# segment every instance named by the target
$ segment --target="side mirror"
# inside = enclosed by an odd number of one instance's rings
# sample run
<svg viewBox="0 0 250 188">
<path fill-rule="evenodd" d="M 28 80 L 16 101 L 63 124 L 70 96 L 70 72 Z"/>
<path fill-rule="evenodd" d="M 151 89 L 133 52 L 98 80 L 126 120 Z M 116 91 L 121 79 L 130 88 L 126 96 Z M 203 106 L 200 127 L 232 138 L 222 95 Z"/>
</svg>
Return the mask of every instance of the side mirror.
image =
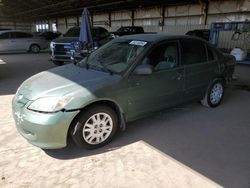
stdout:
<svg viewBox="0 0 250 188">
<path fill-rule="evenodd" d="M 139 75 L 148 75 L 152 74 L 153 70 L 152 66 L 150 65 L 141 65 L 137 66 L 134 72 L 134 74 Z"/>
</svg>

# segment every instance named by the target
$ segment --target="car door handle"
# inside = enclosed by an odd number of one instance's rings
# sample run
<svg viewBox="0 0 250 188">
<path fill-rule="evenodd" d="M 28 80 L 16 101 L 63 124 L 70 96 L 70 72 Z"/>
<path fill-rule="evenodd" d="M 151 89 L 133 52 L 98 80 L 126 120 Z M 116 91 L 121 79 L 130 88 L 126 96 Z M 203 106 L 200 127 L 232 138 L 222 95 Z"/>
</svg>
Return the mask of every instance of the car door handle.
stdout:
<svg viewBox="0 0 250 188">
<path fill-rule="evenodd" d="M 11 40 L 11 42 L 17 42 L 12 40 Z"/>
</svg>

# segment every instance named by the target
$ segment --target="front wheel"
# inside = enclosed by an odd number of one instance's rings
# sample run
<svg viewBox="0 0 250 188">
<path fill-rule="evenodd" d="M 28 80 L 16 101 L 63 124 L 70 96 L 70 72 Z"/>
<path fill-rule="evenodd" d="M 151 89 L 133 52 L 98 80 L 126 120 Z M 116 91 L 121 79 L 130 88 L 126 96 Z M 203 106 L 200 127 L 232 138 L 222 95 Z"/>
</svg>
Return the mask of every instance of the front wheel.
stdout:
<svg viewBox="0 0 250 188">
<path fill-rule="evenodd" d="M 115 133 L 117 129 L 118 125 L 118 119 L 116 114 L 113 109 L 107 106 L 95 106 L 81 113 L 76 120 L 71 130 L 71 136 L 73 140 L 79 147 L 83 147 L 87 149 L 92 149 L 100 147 L 106 144 L 111 140 Z"/>
<path fill-rule="evenodd" d="M 40 52 L 40 48 L 39 45 L 35 44 L 32 44 L 30 47 L 30 52 L 35 53 L 39 53 Z"/>
<path fill-rule="evenodd" d="M 222 81 L 220 80 L 216 80 L 218 81 L 213 82 L 208 89 L 206 93 L 204 98 L 201 101 L 202 104 L 207 107 L 217 107 L 221 102 L 223 98 L 224 94 L 224 85 Z"/>
</svg>

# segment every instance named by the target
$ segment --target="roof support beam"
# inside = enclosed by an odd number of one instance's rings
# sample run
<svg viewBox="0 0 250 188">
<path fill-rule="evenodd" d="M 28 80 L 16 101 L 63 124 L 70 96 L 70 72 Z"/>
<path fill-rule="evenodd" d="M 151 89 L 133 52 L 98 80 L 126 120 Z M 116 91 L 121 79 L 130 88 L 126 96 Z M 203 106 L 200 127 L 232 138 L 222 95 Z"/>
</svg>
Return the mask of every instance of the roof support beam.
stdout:
<svg viewBox="0 0 250 188">
<path fill-rule="evenodd" d="M 63 1 L 59 3 L 52 4 L 45 6 L 33 9 L 26 11 L 25 11 L 15 14 L 15 16 L 23 15 L 29 13 L 35 12 L 46 9 L 51 8 L 58 6 L 64 5 L 68 3 L 68 1 L 66 0 L 64 1 Z"/>
<path fill-rule="evenodd" d="M 134 9 L 132 9 L 131 16 L 131 25 L 134 26 Z"/>
<path fill-rule="evenodd" d="M 200 2 L 202 16 L 201 17 L 201 24 L 204 28 L 207 23 L 208 11 L 209 4 L 209 0 L 199 0 L 199 4 Z"/>
<path fill-rule="evenodd" d="M 160 21 L 159 26 L 162 26 L 160 28 L 162 32 L 163 30 L 163 28 L 165 24 L 165 8 L 166 10 L 165 2 L 162 6 L 161 13 L 161 17 Z"/>
<path fill-rule="evenodd" d="M 111 12 L 109 12 L 108 15 L 108 26 L 111 27 L 112 25 L 111 16 Z"/>
<path fill-rule="evenodd" d="M 68 24 L 67 17 L 65 17 L 65 21 L 66 31 L 68 28 Z"/>
</svg>

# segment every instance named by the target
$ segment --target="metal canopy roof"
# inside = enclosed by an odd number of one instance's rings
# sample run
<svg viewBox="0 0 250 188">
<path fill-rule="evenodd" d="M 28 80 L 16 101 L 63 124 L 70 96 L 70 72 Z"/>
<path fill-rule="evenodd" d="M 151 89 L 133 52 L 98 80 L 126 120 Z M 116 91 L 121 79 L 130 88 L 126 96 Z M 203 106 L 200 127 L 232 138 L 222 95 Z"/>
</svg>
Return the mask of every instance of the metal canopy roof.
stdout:
<svg viewBox="0 0 250 188">
<path fill-rule="evenodd" d="M 184 4 L 197 3 L 201 1 L 208 1 L 206 0 L 0 0 L 0 19 L 20 20 L 29 21 L 41 20 L 51 18 L 74 15 L 79 15 L 82 11 L 84 7 L 89 8 L 90 12 L 105 12 L 126 9 L 130 9 L 147 7 L 151 7 L 165 5 L 171 5 Z"/>
</svg>

